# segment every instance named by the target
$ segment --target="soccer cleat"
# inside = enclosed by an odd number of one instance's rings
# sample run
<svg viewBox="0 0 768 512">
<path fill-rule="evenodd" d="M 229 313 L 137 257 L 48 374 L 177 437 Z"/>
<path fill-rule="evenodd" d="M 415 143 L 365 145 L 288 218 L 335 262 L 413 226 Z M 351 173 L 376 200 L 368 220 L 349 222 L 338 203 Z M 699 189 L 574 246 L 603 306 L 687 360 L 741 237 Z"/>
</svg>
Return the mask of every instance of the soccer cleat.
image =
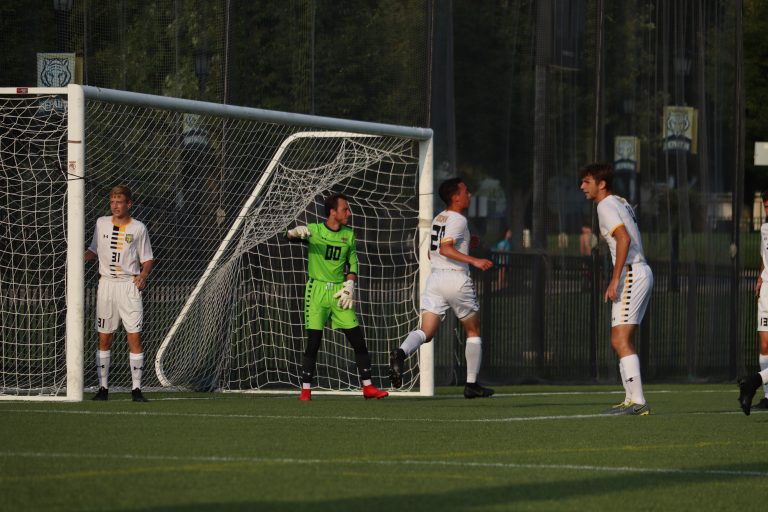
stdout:
<svg viewBox="0 0 768 512">
<path fill-rule="evenodd" d="M 630 415 L 645 416 L 651 414 L 651 410 L 647 404 L 634 404 L 630 403 L 621 413 L 618 413 L 618 415 Z"/>
<path fill-rule="evenodd" d="M 491 397 L 494 393 L 493 389 L 483 387 L 476 383 L 467 383 L 464 388 L 464 397 L 467 399 L 471 399 L 481 397 Z"/>
<path fill-rule="evenodd" d="M 752 409 L 759 409 L 768 410 L 768 397 L 763 397 L 756 405 L 752 406 Z"/>
<path fill-rule="evenodd" d="M 140 389 L 141 388 L 136 388 L 131 391 L 132 399 L 132 401 L 137 402 L 148 402 L 148 401 L 143 395 Z"/>
<path fill-rule="evenodd" d="M 389 375 L 391 386 L 397 389 L 402 386 L 402 375 L 404 371 L 405 359 L 405 354 L 403 350 L 398 348 L 391 351 L 390 354 Z"/>
<path fill-rule="evenodd" d="M 763 383 L 760 374 L 755 373 L 747 376 L 738 377 L 737 382 L 740 390 L 738 400 L 741 407 L 745 415 L 750 415 L 750 411 L 753 398 L 757 390 Z"/>
<path fill-rule="evenodd" d="M 368 385 L 363 387 L 363 395 L 366 400 L 375 398 L 376 399 L 380 399 L 389 396 L 389 393 L 386 391 L 380 390 L 372 385 Z"/>
<path fill-rule="evenodd" d="M 618 415 L 623 414 L 626 409 L 632 405 L 631 401 L 627 400 L 612 406 L 601 413 L 601 414 L 606 415 Z"/>
<path fill-rule="evenodd" d="M 98 391 L 94 397 L 91 399 L 94 401 L 107 401 L 108 399 L 108 389 L 104 387 L 100 387 Z"/>
<path fill-rule="evenodd" d="M 300 395 L 298 399 L 300 401 L 311 401 L 311 389 L 307 388 L 303 388 Z"/>
</svg>

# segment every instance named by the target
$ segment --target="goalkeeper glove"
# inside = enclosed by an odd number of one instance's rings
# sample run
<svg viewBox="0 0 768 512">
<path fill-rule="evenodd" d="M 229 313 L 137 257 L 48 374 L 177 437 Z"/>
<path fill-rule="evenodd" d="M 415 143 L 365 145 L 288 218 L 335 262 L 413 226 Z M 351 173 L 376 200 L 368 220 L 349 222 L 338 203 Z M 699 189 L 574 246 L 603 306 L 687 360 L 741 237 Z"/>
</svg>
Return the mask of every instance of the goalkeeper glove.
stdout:
<svg viewBox="0 0 768 512">
<path fill-rule="evenodd" d="M 353 304 L 354 284 L 354 280 L 348 280 L 343 283 L 343 288 L 338 291 L 333 297 L 340 299 L 338 301 L 338 306 L 344 309 L 348 309 L 352 308 Z"/>
<path fill-rule="evenodd" d="M 296 227 L 287 231 L 288 238 L 298 238 L 303 240 L 311 236 L 311 233 L 307 226 L 296 226 Z"/>
</svg>

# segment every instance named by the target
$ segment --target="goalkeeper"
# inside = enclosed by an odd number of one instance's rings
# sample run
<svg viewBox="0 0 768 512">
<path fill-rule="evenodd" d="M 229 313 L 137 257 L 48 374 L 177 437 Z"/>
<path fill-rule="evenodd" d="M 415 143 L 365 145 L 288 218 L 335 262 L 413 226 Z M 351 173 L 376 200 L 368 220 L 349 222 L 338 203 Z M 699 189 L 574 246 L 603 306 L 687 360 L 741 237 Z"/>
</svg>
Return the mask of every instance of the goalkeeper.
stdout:
<svg viewBox="0 0 768 512">
<path fill-rule="evenodd" d="M 305 325 L 308 335 L 308 339 L 302 362 L 302 388 L 299 400 L 306 401 L 311 400 L 311 386 L 315 371 L 317 355 L 322 341 L 323 330 L 330 317 L 333 329 L 341 329 L 354 350 L 356 363 L 363 387 L 363 395 L 366 399 L 387 397 L 388 393 L 373 386 L 371 379 L 371 359 L 353 307 L 355 282 L 357 278 L 358 261 L 353 230 L 347 226 L 351 212 L 346 196 L 336 192 L 324 200 L 326 222 L 294 227 L 286 232 L 289 240 L 304 240 L 308 245 L 308 279 L 305 289 Z"/>
</svg>

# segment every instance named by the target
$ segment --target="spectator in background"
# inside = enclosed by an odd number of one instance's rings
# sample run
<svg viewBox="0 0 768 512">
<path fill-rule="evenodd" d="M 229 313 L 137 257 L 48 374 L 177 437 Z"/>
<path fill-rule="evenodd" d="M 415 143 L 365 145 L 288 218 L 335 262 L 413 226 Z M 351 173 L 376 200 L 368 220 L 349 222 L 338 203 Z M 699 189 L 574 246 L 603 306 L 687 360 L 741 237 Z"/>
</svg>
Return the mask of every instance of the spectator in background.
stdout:
<svg viewBox="0 0 768 512">
<path fill-rule="evenodd" d="M 581 233 L 579 238 L 580 242 L 580 254 L 586 257 L 591 256 L 592 246 L 592 242 L 593 232 L 591 228 L 588 224 L 584 223 L 581 228 Z"/>
<path fill-rule="evenodd" d="M 510 252 L 512 249 L 511 237 L 512 239 L 512 232 L 511 228 L 506 228 L 504 232 L 503 237 L 497 244 L 494 249 L 495 263 L 499 269 L 497 282 L 499 287 L 503 287 L 506 282 L 506 270 L 510 263 Z"/>
<path fill-rule="evenodd" d="M 593 241 L 594 234 L 590 225 L 585 222 L 581 228 L 581 232 L 579 236 L 579 247 L 581 258 L 581 268 L 582 282 L 581 287 L 582 291 L 590 291 L 592 284 L 592 276 L 591 261 L 590 261 L 593 244 L 596 240 Z"/>
</svg>

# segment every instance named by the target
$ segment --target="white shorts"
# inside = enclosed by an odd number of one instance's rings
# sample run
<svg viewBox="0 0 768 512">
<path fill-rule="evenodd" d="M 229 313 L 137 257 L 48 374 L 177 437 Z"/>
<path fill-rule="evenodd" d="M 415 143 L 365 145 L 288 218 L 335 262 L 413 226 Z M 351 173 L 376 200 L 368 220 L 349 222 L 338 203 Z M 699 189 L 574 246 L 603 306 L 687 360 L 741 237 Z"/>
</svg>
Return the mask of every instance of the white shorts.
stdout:
<svg viewBox="0 0 768 512">
<path fill-rule="evenodd" d="M 121 320 L 126 332 L 131 333 L 141 332 L 143 319 L 143 307 L 141 293 L 132 281 L 118 281 L 102 278 L 99 282 L 97 294 L 96 319 L 96 328 L 99 333 L 114 333 L 117 329 Z"/>
<path fill-rule="evenodd" d="M 644 263 L 637 264 L 626 265 L 622 272 L 617 293 L 620 299 L 612 304 L 612 317 L 611 326 L 626 324 L 640 325 L 649 303 L 654 282 L 653 275 L 650 267 Z"/>
<path fill-rule="evenodd" d="M 421 297 L 421 310 L 431 312 L 443 318 L 449 306 L 460 321 L 473 313 L 479 311 L 479 307 L 472 279 L 466 272 L 433 270 L 427 280 L 424 292 Z"/>
<path fill-rule="evenodd" d="M 768 331 L 768 283 L 764 283 L 761 287 L 757 307 L 757 332 L 764 332 Z"/>
</svg>

